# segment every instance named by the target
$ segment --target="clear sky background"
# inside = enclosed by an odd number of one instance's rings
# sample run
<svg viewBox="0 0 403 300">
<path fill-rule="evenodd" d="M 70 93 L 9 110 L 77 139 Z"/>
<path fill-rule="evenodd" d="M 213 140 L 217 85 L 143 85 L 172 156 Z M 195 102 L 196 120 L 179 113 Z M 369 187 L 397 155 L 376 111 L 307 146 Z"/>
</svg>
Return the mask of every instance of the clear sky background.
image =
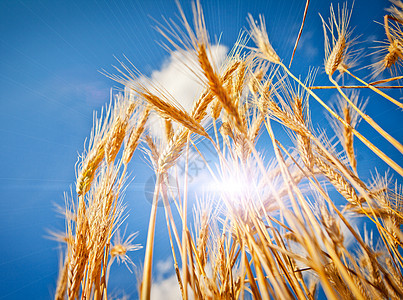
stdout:
<svg viewBox="0 0 403 300">
<path fill-rule="evenodd" d="M 122 60 L 125 54 L 139 70 L 148 76 L 160 69 L 169 56 L 156 42 L 164 40 L 152 27 L 162 20 L 162 16 L 175 19 L 178 11 L 173 0 L 141 1 L 107 0 L 34 1 L 0 0 L 0 277 L 0 299 L 52 299 L 57 279 L 59 250 L 57 242 L 47 239 L 47 229 L 64 231 L 64 220 L 55 211 L 55 204 L 64 206 L 63 193 L 69 191 L 75 179 L 74 166 L 92 127 L 92 114 L 109 101 L 110 88 L 120 86 L 100 73 L 102 69 L 114 73 L 112 66 L 118 64 L 114 56 Z M 241 29 L 247 28 L 247 12 L 257 18 L 262 13 L 265 17 L 270 39 L 279 56 L 288 62 L 302 18 L 305 2 L 301 0 L 229 1 L 202 1 L 207 25 L 212 41 L 218 40 L 221 35 L 221 45 L 232 47 Z M 319 12 L 327 19 L 331 1 L 311 0 L 304 30 L 292 69 L 295 73 L 306 77 L 308 66 L 320 67 L 317 78 L 317 84 L 329 84 L 323 70 L 323 35 Z M 136 177 L 128 189 L 125 201 L 129 209 L 128 233 L 140 231 L 136 243 L 145 244 L 150 205 L 145 196 L 146 184 L 152 173 L 147 162 L 138 154 L 132 164 L 131 179 Z M 384 40 L 383 27 L 372 20 L 383 22 L 384 8 L 391 6 L 387 0 L 356 0 L 351 22 L 355 35 L 361 35 L 361 45 L 369 53 L 374 40 Z M 161 289 L 155 295 L 172 282 L 171 256 L 161 207 L 156 230 L 157 240 L 155 255 L 155 278 Z M 381 97 L 371 97 L 366 112 L 399 141 L 403 141 L 402 114 L 391 104 Z M 110 287 L 118 296 L 121 289 L 131 298 L 136 299 L 136 278 L 122 265 L 115 265 L 111 274 Z M 366 179 L 376 168 L 382 172 L 386 170 L 385 166 L 359 143 L 359 173 Z M 403 157 L 363 123 L 360 130 L 402 166 Z M 312 104 L 313 120 L 319 121 L 325 116 L 322 107 Z M 141 265 L 144 253 L 144 249 L 130 254 L 135 265 Z M 190 1 L 181 1 L 183 8 L 190 18 Z M 370 65 L 371 57 L 361 57 L 360 66 Z M 401 90 L 387 92 L 399 100 L 402 96 Z M 334 100 L 329 93 L 321 93 L 328 102 Z M 364 69 L 357 74 L 367 74 Z"/>
</svg>

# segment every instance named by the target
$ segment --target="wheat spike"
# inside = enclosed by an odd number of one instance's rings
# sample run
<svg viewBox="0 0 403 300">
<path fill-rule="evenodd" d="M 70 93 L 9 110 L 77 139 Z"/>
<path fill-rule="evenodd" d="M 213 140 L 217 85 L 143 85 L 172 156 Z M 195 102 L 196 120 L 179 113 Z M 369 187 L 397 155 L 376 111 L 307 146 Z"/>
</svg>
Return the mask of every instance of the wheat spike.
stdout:
<svg viewBox="0 0 403 300">
<path fill-rule="evenodd" d="M 328 179 L 330 181 L 340 194 L 342 194 L 344 198 L 352 204 L 356 206 L 359 202 L 359 199 L 353 187 L 348 183 L 344 177 L 337 172 L 321 158 L 315 157 L 315 164 L 320 170 Z"/>
<path fill-rule="evenodd" d="M 111 164 L 115 159 L 119 151 L 124 139 L 126 134 L 126 130 L 128 126 L 128 121 L 125 119 L 120 118 L 122 117 L 118 117 L 114 122 L 109 136 L 107 142 L 106 140 L 105 149 L 105 159 L 107 163 L 107 164 Z"/>
<path fill-rule="evenodd" d="M 351 118 L 351 114 L 350 110 L 346 104 L 343 109 L 343 112 L 344 118 L 347 124 L 350 125 L 349 127 L 345 126 L 344 127 L 343 135 L 344 137 L 346 152 L 351 165 L 354 171 L 356 172 L 357 164 L 357 162 L 355 156 L 353 142 L 354 136 L 351 129 L 352 124 L 350 123 L 352 122 Z"/>
<path fill-rule="evenodd" d="M 253 40 L 258 47 L 257 50 L 260 56 L 275 64 L 280 64 L 280 59 L 269 41 L 264 20 L 260 14 L 259 18 L 260 22 L 260 26 L 258 26 L 256 21 L 253 18 L 249 13 L 248 19 L 251 29 L 250 34 Z"/>
<path fill-rule="evenodd" d="M 150 92 L 142 92 L 142 97 L 156 109 L 158 113 L 161 113 L 162 117 L 172 119 L 179 123 L 190 130 L 194 132 L 203 136 L 208 136 L 203 127 L 192 117 L 183 110 L 172 105 L 155 95 Z"/>
<path fill-rule="evenodd" d="M 346 54 L 352 42 L 348 40 L 351 34 L 348 28 L 350 20 L 351 14 L 351 10 L 348 14 L 347 4 L 344 4 L 340 12 L 340 7 L 338 7 L 338 14 L 337 19 L 332 5 L 331 4 L 330 11 L 329 24 L 326 23 L 321 16 L 323 26 L 325 41 L 325 72 L 331 77 L 345 59 Z M 330 42 L 327 34 L 327 28 L 330 32 Z"/>
<path fill-rule="evenodd" d="M 222 106 L 227 112 L 231 116 L 234 118 L 236 126 L 240 131 L 244 130 L 242 126 L 242 121 L 239 115 L 237 108 L 234 104 L 232 100 L 229 96 L 220 79 L 214 71 L 211 65 L 207 55 L 205 45 L 201 44 L 198 49 L 198 56 L 199 62 L 204 74 L 208 80 L 208 83 L 211 90 L 220 102 Z"/>
<path fill-rule="evenodd" d="M 68 265 L 69 267 L 68 261 L 66 256 L 64 263 L 60 265 L 62 266 L 61 267 L 59 271 L 59 274 L 56 291 L 54 299 L 57 300 L 64 300 L 65 298 L 67 288 L 68 270 Z"/>
<path fill-rule="evenodd" d="M 130 134 L 122 155 L 122 161 L 127 165 L 130 161 L 132 158 L 134 152 L 137 147 L 139 140 L 144 131 L 146 123 L 148 119 L 150 111 L 150 107 L 146 107 L 142 113 L 141 116 L 138 121 L 136 128 L 133 128 Z"/>
</svg>

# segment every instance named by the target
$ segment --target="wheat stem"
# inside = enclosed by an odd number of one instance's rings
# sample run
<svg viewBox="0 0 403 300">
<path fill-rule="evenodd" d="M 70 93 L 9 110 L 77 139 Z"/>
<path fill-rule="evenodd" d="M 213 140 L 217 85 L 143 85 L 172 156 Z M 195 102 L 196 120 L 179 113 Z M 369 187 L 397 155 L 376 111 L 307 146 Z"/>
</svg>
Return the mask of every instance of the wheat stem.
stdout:
<svg viewBox="0 0 403 300">
<path fill-rule="evenodd" d="M 377 131 L 386 139 L 397 149 L 403 154 L 403 145 L 401 144 L 389 134 L 384 130 L 374 121 L 367 115 L 362 112 L 345 94 L 339 87 L 339 86 L 335 80 L 330 76 L 329 77 L 330 81 L 336 86 L 339 92 L 342 96 L 353 108 L 355 110 L 359 113 L 361 117 Z M 351 128 L 353 128 L 349 125 L 345 127 Z"/>
<path fill-rule="evenodd" d="M 353 89 L 370 88 L 368 87 L 372 85 L 370 84 L 367 85 L 369 86 L 356 86 L 352 85 L 346 86 L 340 86 L 340 88 L 345 89 Z M 311 87 L 307 87 L 312 90 L 319 89 L 337 89 L 337 87 L 333 86 L 309 86 Z M 376 88 L 381 89 L 403 89 L 403 86 L 379 86 Z"/>
<path fill-rule="evenodd" d="M 156 217 L 158 205 L 159 192 L 162 174 L 158 171 L 156 175 L 156 180 L 151 212 L 150 216 L 149 223 L 147 238 L 146 249 L 144 261 L 144 268 L 140 296 L 141 300 L 150 300 L 151 287 L 152 265 L 153 249 L 154 243 L 155 227 Z"/>
<path fill-rule="evenodd" d="M 361 79 L 352 74 L 349 70 L 346 70 L 347 73 L 354 78 L 372 90 L 385 98 L 399 107 L 403 109 L 403 103 L 400 102 L 394 99 L 380 90 L 378 89 L 381 87 L 376 87 L 372 85 L 367 83 Z"/>
<path fill-rule="evenodd" d="M 189 141 L 190 137 L 188 134 L 186 145 L 186 160 L 185 167 L 184 190 L 184 194 L 182 208 L 182 247 L 181 251 L 183 275 L 183 291 L 184 300 L 188 300 L 188 291 L 187 293 L 188 288 L 187 283 L 188 285 L 188 275 L 187 252 L 187 248 L 188 244 L 187 239 L 187 197 L 188 179 L 189 145 Z"/>
<path fill-rule="evenodd" d="M 306 3 L 304 11 L 303 20 L 301 25 L 300 28 L 297 39 L 295 43 L 291 59 L 288 67 L 290 68 L 293 60 L 294 55 L 298 45 L 298 43 L 300 39 L 304 25 L 306 17 L 309 4 L 310 0 L 307 0 Z"/>
</svg>

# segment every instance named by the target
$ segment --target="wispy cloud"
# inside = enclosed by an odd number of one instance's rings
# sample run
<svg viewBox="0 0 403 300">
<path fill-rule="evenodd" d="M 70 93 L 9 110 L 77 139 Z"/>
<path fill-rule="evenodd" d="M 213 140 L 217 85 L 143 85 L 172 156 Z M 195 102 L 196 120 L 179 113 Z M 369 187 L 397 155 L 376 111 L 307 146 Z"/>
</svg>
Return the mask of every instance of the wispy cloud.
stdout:
<svg viewBox="0 0 403 300">
<path fill-rule="evenodd" d="M 318 54 L 319 56 L 319 49 L 315 46 L 313 46 L 318 44 L 314 42 L 314 32 L 310 31 L 305 31 L 301 36 L 301 38 L 299 42 L 298 49 L 297 51 L 301 51 L 303 55 L 308 61 L 309 62 L 313 62 L 315 57 L 316 58 Z"/>
<path fill-rule="evenodd" d="M 176 276 L 172 274 L 172 276 L 162 280 L 154 282 L 151 288 L 151 300 L 158 300 L 162 299 L 169 300 L 174 300 L 181 299 L 181 294 L 177 280 Z"/>
<path fill-rule="evenodd" d="M 176 275 L 172 271 L 174 270 L 172 260 L 168 258 L 167 260 L 163 261 L 164 260 L 156 262 L 157 278 L 153 283 L 151 289 L 151 300 L 157 300 L 161 299 L 172 300 L 181 299 L 181 294 L 177 280 Z"/>
</svg>

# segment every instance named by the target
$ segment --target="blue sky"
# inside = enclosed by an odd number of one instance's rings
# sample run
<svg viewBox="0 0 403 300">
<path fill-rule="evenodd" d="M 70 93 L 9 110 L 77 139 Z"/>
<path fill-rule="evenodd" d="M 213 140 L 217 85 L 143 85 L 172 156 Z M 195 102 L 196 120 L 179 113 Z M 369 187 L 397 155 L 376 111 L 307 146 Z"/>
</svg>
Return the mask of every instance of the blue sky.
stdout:
<svg viewBox="0 0 403 300">
<path fill-rule="evenodd" d="M 176 19 L 177 9 L 174 1 L 126 1 L 122 0 L 64 1 L 35 1 L 1 0 L 0 5 L 0 201 L 0 292 L 0 299 L 51 299 L 57 278 L 59 249 L 57 243 L 46 238 L 48 229 L 64 230 L 64 221 L 55 211 L 55 204 L 64 205 L 63 193 L 68 192 L 75 179 L 74 165 L 92 126 L 92 114 L 109 101 L 110 88 L 120 86 L 100 73 L 102 69 L 113 73 L 112 65 L 117 65 L 116 57 L 122 59 L 125 54 L 137 68 L 147 76 L 160 69 L 168 54 L 156 43 L 164 39 L 152 28 L 165 17 Z M 202 1 L 207 25 L 212 41 L 220 39 L 222 45 L 229 47 L 235 42 L 240 30 L 247 27 L 246 17 L 249 12 L 256 18 L 260 12 L 265 16 L 270 39 L 278 54 L 288 62 L 302 17 L 305 1 L 215 1 Z M 308 66 L 323 66 L 323 33 L 318 11 L 327 19 L 331 1 L 312 0 L 300 45 L 296 53 L 293 71 L 305 77 Z M 145 244 L 148 217 L 151 206 L 144 196 L 144 185 L 152 173 L 144 159 L 137 154 L 130 178 L 136 177 L 127 192 L 126 201 L 130 215 L 128 219 L 128 232 L 139 231 L 138 243 Z M 372 20 L 383 21 L 384 10 L 390 2 L 379 0 L 357 0 L 350 23 L 355 27 L 354 34 L 360 35 L 363 47 L 374 46 L 367 41 L 384 39 L 383 28 Z M 399 141 L 403 141 L 402 120 L 399 110 L 384 99 L 373 96 L 366 111 Z M 116 290 L 122 289 L 135 298 L 136 280 L 124 267 L 115 265 L 116 272 L 111 274 L 110 286 Z M 154 261 L 166 261 L 170 256 L 163 219 L 163 210 L 160 209 L 156 233 L 159 238 Z M 360 144 L 356 147 L 362 147 L 360 173 L 366 178 L 376 166 L 379 170 L 386 170 L 385 166 Z M 369 135 L 372 142 L 391 155 L 402 166 L 402 156 L 362 123 L 362 130 Z M 313 119 L 319 121 L 323 118 L 323 108 L 313 105 Z M 136 264 L 141 264 L 144 249 L 130 255 Z M 328 84 L 323 68 L 319 68 L 318 84 Z M 190 1 L 180 1 L 186 13 L 190 13 Z M 398 99 L 402 97 L 401 92 L 396 90 L 389 93 Z M 360 65 L 368 65 L 371 58 L 363 58 Z M 357 73 L 365 74 L 365 70 Z"/>
</svg>

